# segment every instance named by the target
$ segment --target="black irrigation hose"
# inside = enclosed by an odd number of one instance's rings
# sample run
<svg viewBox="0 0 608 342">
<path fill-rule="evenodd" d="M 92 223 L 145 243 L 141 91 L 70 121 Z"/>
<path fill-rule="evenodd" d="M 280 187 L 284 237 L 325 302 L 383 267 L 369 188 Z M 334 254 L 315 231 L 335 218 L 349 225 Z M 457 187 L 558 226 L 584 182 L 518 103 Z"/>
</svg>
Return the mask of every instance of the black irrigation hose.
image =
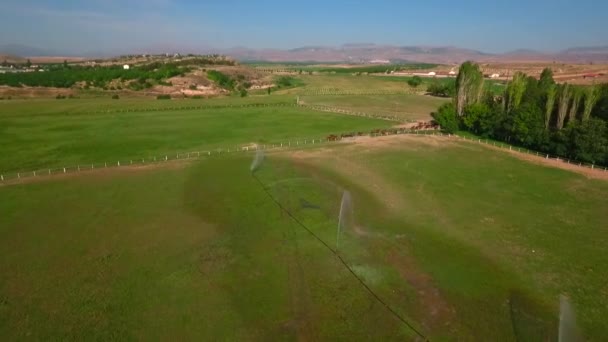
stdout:
<svg viewBox="0 0 608 342">
<path fill-rule="evenodd" d="M 253 172 L 252 175 L 255 180 L 259 183 L 263 190 L 274 203 L 298 224 L 330 251 L 365 289 L 394 316 L 400 321 L 414 332 L 425 341 L 429 341 L 429 339 L 406 320 L 393 309 L 372 290 L 352 269 L 340 255 L 337 251 L 332 248 L 312 231 L 303 223 L 298 219 L 273 196 L 268 190 L 260 179 Z"/>
</svg>

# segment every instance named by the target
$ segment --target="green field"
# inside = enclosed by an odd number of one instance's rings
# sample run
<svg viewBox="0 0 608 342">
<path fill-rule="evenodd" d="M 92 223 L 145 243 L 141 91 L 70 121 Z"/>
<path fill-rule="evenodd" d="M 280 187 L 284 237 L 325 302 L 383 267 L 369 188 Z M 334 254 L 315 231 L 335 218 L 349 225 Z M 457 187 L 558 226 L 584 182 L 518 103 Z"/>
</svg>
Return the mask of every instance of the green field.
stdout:
<svg viewBox="0 0 608 342">
<path fill-rule="evenodd" d="M 560 294 L 570 297 L 585 340 L 601 340 L 608 335 L 606 279 L 608 232 L 608 183 L 563 170 L 537 165 L 483 145 L 447 137 L 403 135 L 386 137 L 361 137 L 351 141 L 268 151 L 255 175 L 249 171 L 255 156 L 252 152 L 203 155 L 198 159 L 97 170 L 0 181 L 0 335 L 5 340 L 347 340 L 410 340 L 557 341 Z M 328 135 L 392 127 L 396 122 L 312 110 L 295 102 L 413 120 L 428 120 L 432 111 L 451 100 L 421 95 L 426 87 L 410 88 L 405 77 L 302 74 L 287 88 L 255 91 L 259 96 L 162 100 L 122 96 L 118 101 L 84 92 L 76 99 L 0 100 L 0 174 L 17 176 L 18 172 L 161 157 L 182 152 L 205 151 L 324 137 Z M 344 191 L 352 194 L 352 216 L 346 215 L 341 234 L 336 234 Z"/>
<path fill-rule="evenodd" d="M 431 340 L 553 340 L 557 336 L 558 294 L 567 293 L 572 299 L 585 337 L 600 341 L 608 332 L 602 318 L 607 315 L 608 301 L 604 295 L 605 273 L 600 267 L 608 261 L 604 251 L 608 235 L 605 227 L 608 184 L 568 172 L 527 163 L 503 153 L 472 144 L 431 137 L 406 137 L 356 144 L 269 154 L 256 174 L 263 186 L 249 174 L 253 154 L 226 155 L 188 164 L 138 170 L 113 170 L 0 188 L 0 243 L 4 254 L 0 264 L 0 335 L 8 340 L 29 339 L 52 340 L 81 339 L 296 340 L 412 340 L 416 335 L 379 304 L 331 254 L 266 195 L 264 188 L 296 218 L 333 248 L 342 190 L 352 193 L 354 218 L 342 232 L 339 253 L 358 276 L 394 310 Z"/>
<path fill-rule="evenodd" d="M 377 93 L 401 94 L 419 91 L 410 87 L 405 80 L 401 80 L 391 77 L 369 76 L 356 76 L 335 74 L 337 75 L 303 75 L 293 76 L 303 81 L 305 85 L 302 87 L 276 91 L 280 94 L 303 94 L 312 95 L 311 93 L 327 90 L 338 93 L 343 92 L 354 92 L 358 94 Z M 422 88 L 418 90 L 424 91 Z"/>
<path fill-rule="evenodd" d="M 348 95 L 332 96 L 328 95 L 306 96 L 301 96 L 300 99 L 305 104 L 335 107 L 373 114 L 380 114 L 389 115 L 408 120 L 431 120 L 431 112 L 436 111 L 441 104 L 451 101 L 447 99 L 429 96 L 404 94 L 402 95 Z"/>
<path fill-rule="evenodd" d="M 4 173 L 105 162 L 115 163 L 119 160 L 139 159 L 176 153 L 234 147 L 241 144 L 283 142 L 295 139 L 320 138 L 332 134 L 355 131 L 368 131 L 375 128 L 391 127 L 391 122 L 351 116 L 316 112 L 294 106 L 244 107 L 240 109 L 240 104 L 263 103 L 294 103 L 286 101 L 291 97 L 269 96 L 258 99 L 254 97 L 243 100 L 237 98 L 194 101 L 165 101 L 134 99 L 122 101 L 103 100 L 50 100 L 5 102 L 0 108 L 0 153 L 3 157 L 0 161 L 0 171 Z M 229 105 L 236 107 L 199 109 L 180 109 L 184 106 L 197 105 L 218 106 Z M 122 108 L 133 110 L 128 112 L 116 112 Z M 144 111 L 145 108 L 160 109 L 152 111 Z"/>
</svg>

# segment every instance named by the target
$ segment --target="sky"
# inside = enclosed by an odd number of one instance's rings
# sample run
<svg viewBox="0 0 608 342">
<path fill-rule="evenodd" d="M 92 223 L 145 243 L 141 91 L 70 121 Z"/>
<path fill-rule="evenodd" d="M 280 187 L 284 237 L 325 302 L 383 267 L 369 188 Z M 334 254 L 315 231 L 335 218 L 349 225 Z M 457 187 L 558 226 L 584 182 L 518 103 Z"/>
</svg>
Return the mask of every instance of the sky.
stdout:
<svg viewBox="0 0 608 342">
<path fill-rule="evenodd" d="M 0 45 L 19 44 L 65 53 L 124 53 L 134 50 L 157 49 L 171 49 L 183 52 L 199 52 L 204 49 L 237 47 L 287 49 L 305 46 L 337 46 L 347 43 L 369 43 L 399 45 L 454 46 L 494 53 L 506 52 L 518 49 L 531 49 L 550 52 L 572 47 L 608 45 L 608 27 L 606 20 L 608 0 L 511 0 L 507 1 L 477 0 L 460 1 L 438 0 L 411 1 L 391 0 L 357 1 L 307 0 L 85 0 L 3 0 L 0 6 Z"/>
</svg>

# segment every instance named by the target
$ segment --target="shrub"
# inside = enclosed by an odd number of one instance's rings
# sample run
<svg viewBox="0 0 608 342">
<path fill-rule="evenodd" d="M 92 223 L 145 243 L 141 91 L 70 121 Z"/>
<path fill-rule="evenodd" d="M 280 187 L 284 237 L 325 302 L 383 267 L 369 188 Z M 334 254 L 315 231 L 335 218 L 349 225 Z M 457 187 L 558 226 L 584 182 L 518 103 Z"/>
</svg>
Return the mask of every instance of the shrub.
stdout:
<svg viewBox="0 0 608 342">
<path fill-rule="evenodd" d="M 189 88 L 191 90 L 196 90 L 197 88 L 197 86 L 195 85 L 190 85 Z"/>
<path fill-rule="evenodd" d="M 157 100 L 169 100 L 171 99 L 171 95 L 167 94 L 162 94 L 164 95 L 157 95 Z"/>
<path fill-rule="evenodd" d="M 418 87 L 421 83 L 422 85 L 422 81 L 421 77 L 417 76 L 415 76 L 413 77 L 407 81 L 408 85 L 409 85 L 414 88 Z"/>
<path fill-rule="evenodd" d="M 200 99 L 204 98 L 200 95 L 195 95 L 190 98 L 194 99 Z"/>
<path fill-rule="evenodd" d="M 458 130 L 459 126 L 457 115 L 455 107 L 453 103 L 448 103 L 441 105 L 437 112 L 433 112 L 431 115 L 436 122 L 441 126 L 441 128 L 447 132 L 452 133 L 456 132 Z"/>
<path fill-rule="evenodd" d="M 232 78 L 227 75 L 215 70 L 210 70 L 206 73 L 209 79 L 217 84 L 224 89 L 233 90 L 235 86 L 235 82 Z"/>
<path fill-rule="evenodd" d="M 66 96 L 59 94 L 54 97 L 59 100 L 60 99 L 65 99 L 66 97 Z"/>
<path fill-rule="evenodd" d="M 119 95 L 118 94 L 114 94 L 113 96 L 112 94 L 112 99 L 116 99 L 115 100 L 119 99 Z"/>
<path fill-rule="evenodd" d="M 240 91 L 240 95 L 241 97 L 245 97 L 249 94 L 248 93 L 246 89 L 241 89 Z"/>
</svg>

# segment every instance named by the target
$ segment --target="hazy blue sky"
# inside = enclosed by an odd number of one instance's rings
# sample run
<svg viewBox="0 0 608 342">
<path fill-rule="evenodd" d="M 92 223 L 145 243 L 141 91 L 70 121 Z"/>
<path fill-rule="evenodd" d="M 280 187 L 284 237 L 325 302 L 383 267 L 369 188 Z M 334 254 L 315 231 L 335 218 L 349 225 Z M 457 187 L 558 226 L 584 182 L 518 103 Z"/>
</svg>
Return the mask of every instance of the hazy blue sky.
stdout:
<svg viewBox="0 0 608 342">
<path fill-rule="evenodd" d="M 608 0 L 557 0 L 459 1 L 437 0 L 412 1 L 390 0 L 361 1 L 299 0 L 199 0 L 3 0 L 0 6 L 0 45 L 15 43 L 34 46 L 64 52 L 122 51 L 150 48 L 172 48 L 195 51 L 204 47 L 226 48 L 236 46 L 259 48 L 291 48 L 309 45 L 340 45 L 344 43 L 376 43 L 381 44 L 455 46 L 471 48 L 489 52 L 501 52 L 522 48 L 551 51 L 575 46 L 608 45 Z"/>
</svg>

